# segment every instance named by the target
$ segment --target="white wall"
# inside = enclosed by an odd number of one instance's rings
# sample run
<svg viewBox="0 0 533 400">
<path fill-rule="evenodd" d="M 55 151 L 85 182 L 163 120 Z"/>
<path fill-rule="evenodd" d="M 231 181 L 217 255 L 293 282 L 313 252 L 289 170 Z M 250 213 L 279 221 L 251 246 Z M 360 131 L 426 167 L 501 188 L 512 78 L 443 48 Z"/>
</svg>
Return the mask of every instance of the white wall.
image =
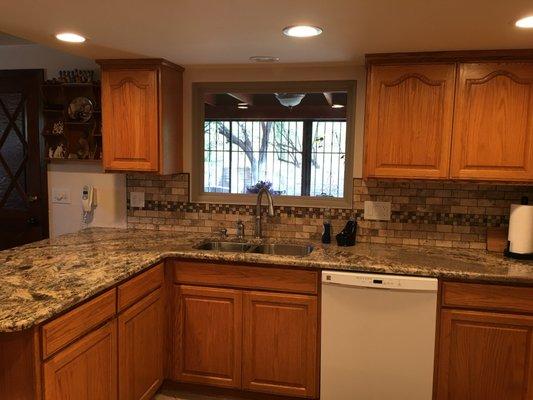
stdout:
<svg viewBox="0 0 533 400">
<path fill-rule="evenodd" d="M 340 64 L 338 65 L 316 64 L 277 65 L 258 66 L 250 65 L 242 66 L 193 66 L 184 68 L 184 149 L 192 149 L 192 84 L 196 82 L 215 82 L 282 81 L 331 80 L 357 80 L 355 109 L 354 140 L 355 153 L 354 162 L 354 177 L 362 177 L 364 118 L 366 71 L 364 66 Z M 184 151 L 184 164 L 186 172 L 192 172 L 192 151 Z"/>
<path fill-rule="evenodd" d="M 48 169 L 49 224 L 51 237 L 79 230 L 82 226 L 81 221 L 81 189 L 84 184 L 91 184 L 97 189 L 98 197 L 98 205 L 94 212 L 94 218 L 89 226 L 101 226 L 124 227 L 126 223 L 126 186 L 124 174 L 104 174 L 101 166 L 81 164 L 49 164 Z M 98 65 L 92 60 L 68 54 L 39 45 L 18 45 L 14 46 L 0 46 L 0 70 L 9 69 L 45 69 L 47 79 L 57 76 L 59 70 L 72 69 L 88 69 L 100 71 Z M 71 204 L 52 204 L 51 187 L 71 190 Z"/>
<path fill-rule="evenodd" d="M 50 235 L 52 237 L 65 233 L 77 231 L 83 227 L 82 220 L 81 192 L 84 185 L 92 185 L 96 190 L 96 200 L 97 204 L 93 212 L 93 219 L 89 225 L 103 227 L 126 227 L 126 182 L 124 174 L 103 173 L 102 165 L 64 164 L 50 164 L 48 170 L 48 180 Z M 71 204 L 61 204 L 53 203 L 52 194 L 52 188 L 63 189 L 70 189 Z"/>
</svg>

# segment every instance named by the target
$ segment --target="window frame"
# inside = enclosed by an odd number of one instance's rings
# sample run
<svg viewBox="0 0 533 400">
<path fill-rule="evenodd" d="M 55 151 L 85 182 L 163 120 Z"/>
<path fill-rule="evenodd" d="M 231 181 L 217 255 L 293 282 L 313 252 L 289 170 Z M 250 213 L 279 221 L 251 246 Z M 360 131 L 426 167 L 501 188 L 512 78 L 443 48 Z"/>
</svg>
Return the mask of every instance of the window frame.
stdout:
<svg viewBox="0 0 533 400">
<path fill-rule="evenodd" d="M 286 206 L 342 208 L 351 208 L 352 204 L 353 180 L 353 170 L 355 150 L 355 108 L 356 80 L 334 80 L 332 81 L 302 81 L 280 82 L 197 82 L 192 84 L 192 144 L 193 150 L 190 189 L 191 202 L 200 203 L 223 204 L 254 204 L 257 196 L 253 194 L 241 194 L 204 192 L 204 122 L 205 118 L 204 93 L 218 93 L 238 91 L 242 93 L 258 93 L 291 92 L 295 93 L 312 92 L 347 91 L 346 120 L 346 135 L 344 187 L 344 196 L 337 198 L 302 196 L 275 196 L 274 201 L 275 205 Z"/>
</svg>

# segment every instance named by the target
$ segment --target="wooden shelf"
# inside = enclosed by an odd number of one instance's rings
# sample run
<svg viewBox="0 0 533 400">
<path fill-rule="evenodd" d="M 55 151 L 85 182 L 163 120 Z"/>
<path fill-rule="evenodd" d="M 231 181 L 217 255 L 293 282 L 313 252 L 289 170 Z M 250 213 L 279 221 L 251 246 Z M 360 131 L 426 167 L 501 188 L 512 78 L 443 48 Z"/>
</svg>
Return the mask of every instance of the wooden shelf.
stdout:
<svg viewBox="0 0 533 400">
<path fill-rule="evenodd" d="M 71 164 L 75 163 L 84 164 L 101 164 L 103 160 L 99 159 L 74 159 L 54 158 L 46 158 L 46 162 L 52 164 Z"/>
</svg>

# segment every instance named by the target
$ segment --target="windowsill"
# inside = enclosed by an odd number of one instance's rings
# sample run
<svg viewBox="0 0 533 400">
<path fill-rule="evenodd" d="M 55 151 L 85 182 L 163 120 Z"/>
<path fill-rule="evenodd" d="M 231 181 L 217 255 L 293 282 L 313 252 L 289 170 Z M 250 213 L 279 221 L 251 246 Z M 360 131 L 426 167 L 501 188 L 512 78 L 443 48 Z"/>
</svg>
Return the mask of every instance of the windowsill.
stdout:
<svg viewBox="0 0 533 400">
<path fill-rule="evenodd" d="M 273 196 L 274 206 L 308 207 L 313 208 L 341 208 L 352 209 L 351 195 L 347 194 L 347 198 L 325 198 L 298 196 Z M 206 192 L 192 196 L 191 201 L 197 203 L 220 204 L 252 205 L 256 205 L 257 195 L 253 194 L 238 194 L 216 193 L 204 193 Z M 263 198 L 263 204 L 267 203 Z"/>
</svg>

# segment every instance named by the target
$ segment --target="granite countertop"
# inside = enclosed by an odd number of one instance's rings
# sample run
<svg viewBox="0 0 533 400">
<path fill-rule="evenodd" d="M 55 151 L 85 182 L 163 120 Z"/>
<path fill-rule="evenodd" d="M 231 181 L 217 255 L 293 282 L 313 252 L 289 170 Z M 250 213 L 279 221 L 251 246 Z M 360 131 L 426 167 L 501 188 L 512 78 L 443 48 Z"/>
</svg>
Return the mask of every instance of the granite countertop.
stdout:
<svg viewBox="0 0 533 400">
<path fill-rule="evenodd" d="M 38 324 L 133 275 L 167 257 L 179 257 L 206 260 L 253 263 L 269 265 L 280 265 L 298 268 L 325 269 L 396 274 L 533 285 L 533 261 L 514 261 L 485 251 L 373 244 L 358 244 L 353 247 L 345 248 L 306 241 L 289 240 L 290 242 L 312 244 L 316 249 L 306 257 L 281 256 L 196 250 L 195 246 L 209 239 L 208 235 L 147 230 L 92 228 L 80 232 L 42 241 L 0 252 L 0 332 L 20 331 Z"/>
</svg>

